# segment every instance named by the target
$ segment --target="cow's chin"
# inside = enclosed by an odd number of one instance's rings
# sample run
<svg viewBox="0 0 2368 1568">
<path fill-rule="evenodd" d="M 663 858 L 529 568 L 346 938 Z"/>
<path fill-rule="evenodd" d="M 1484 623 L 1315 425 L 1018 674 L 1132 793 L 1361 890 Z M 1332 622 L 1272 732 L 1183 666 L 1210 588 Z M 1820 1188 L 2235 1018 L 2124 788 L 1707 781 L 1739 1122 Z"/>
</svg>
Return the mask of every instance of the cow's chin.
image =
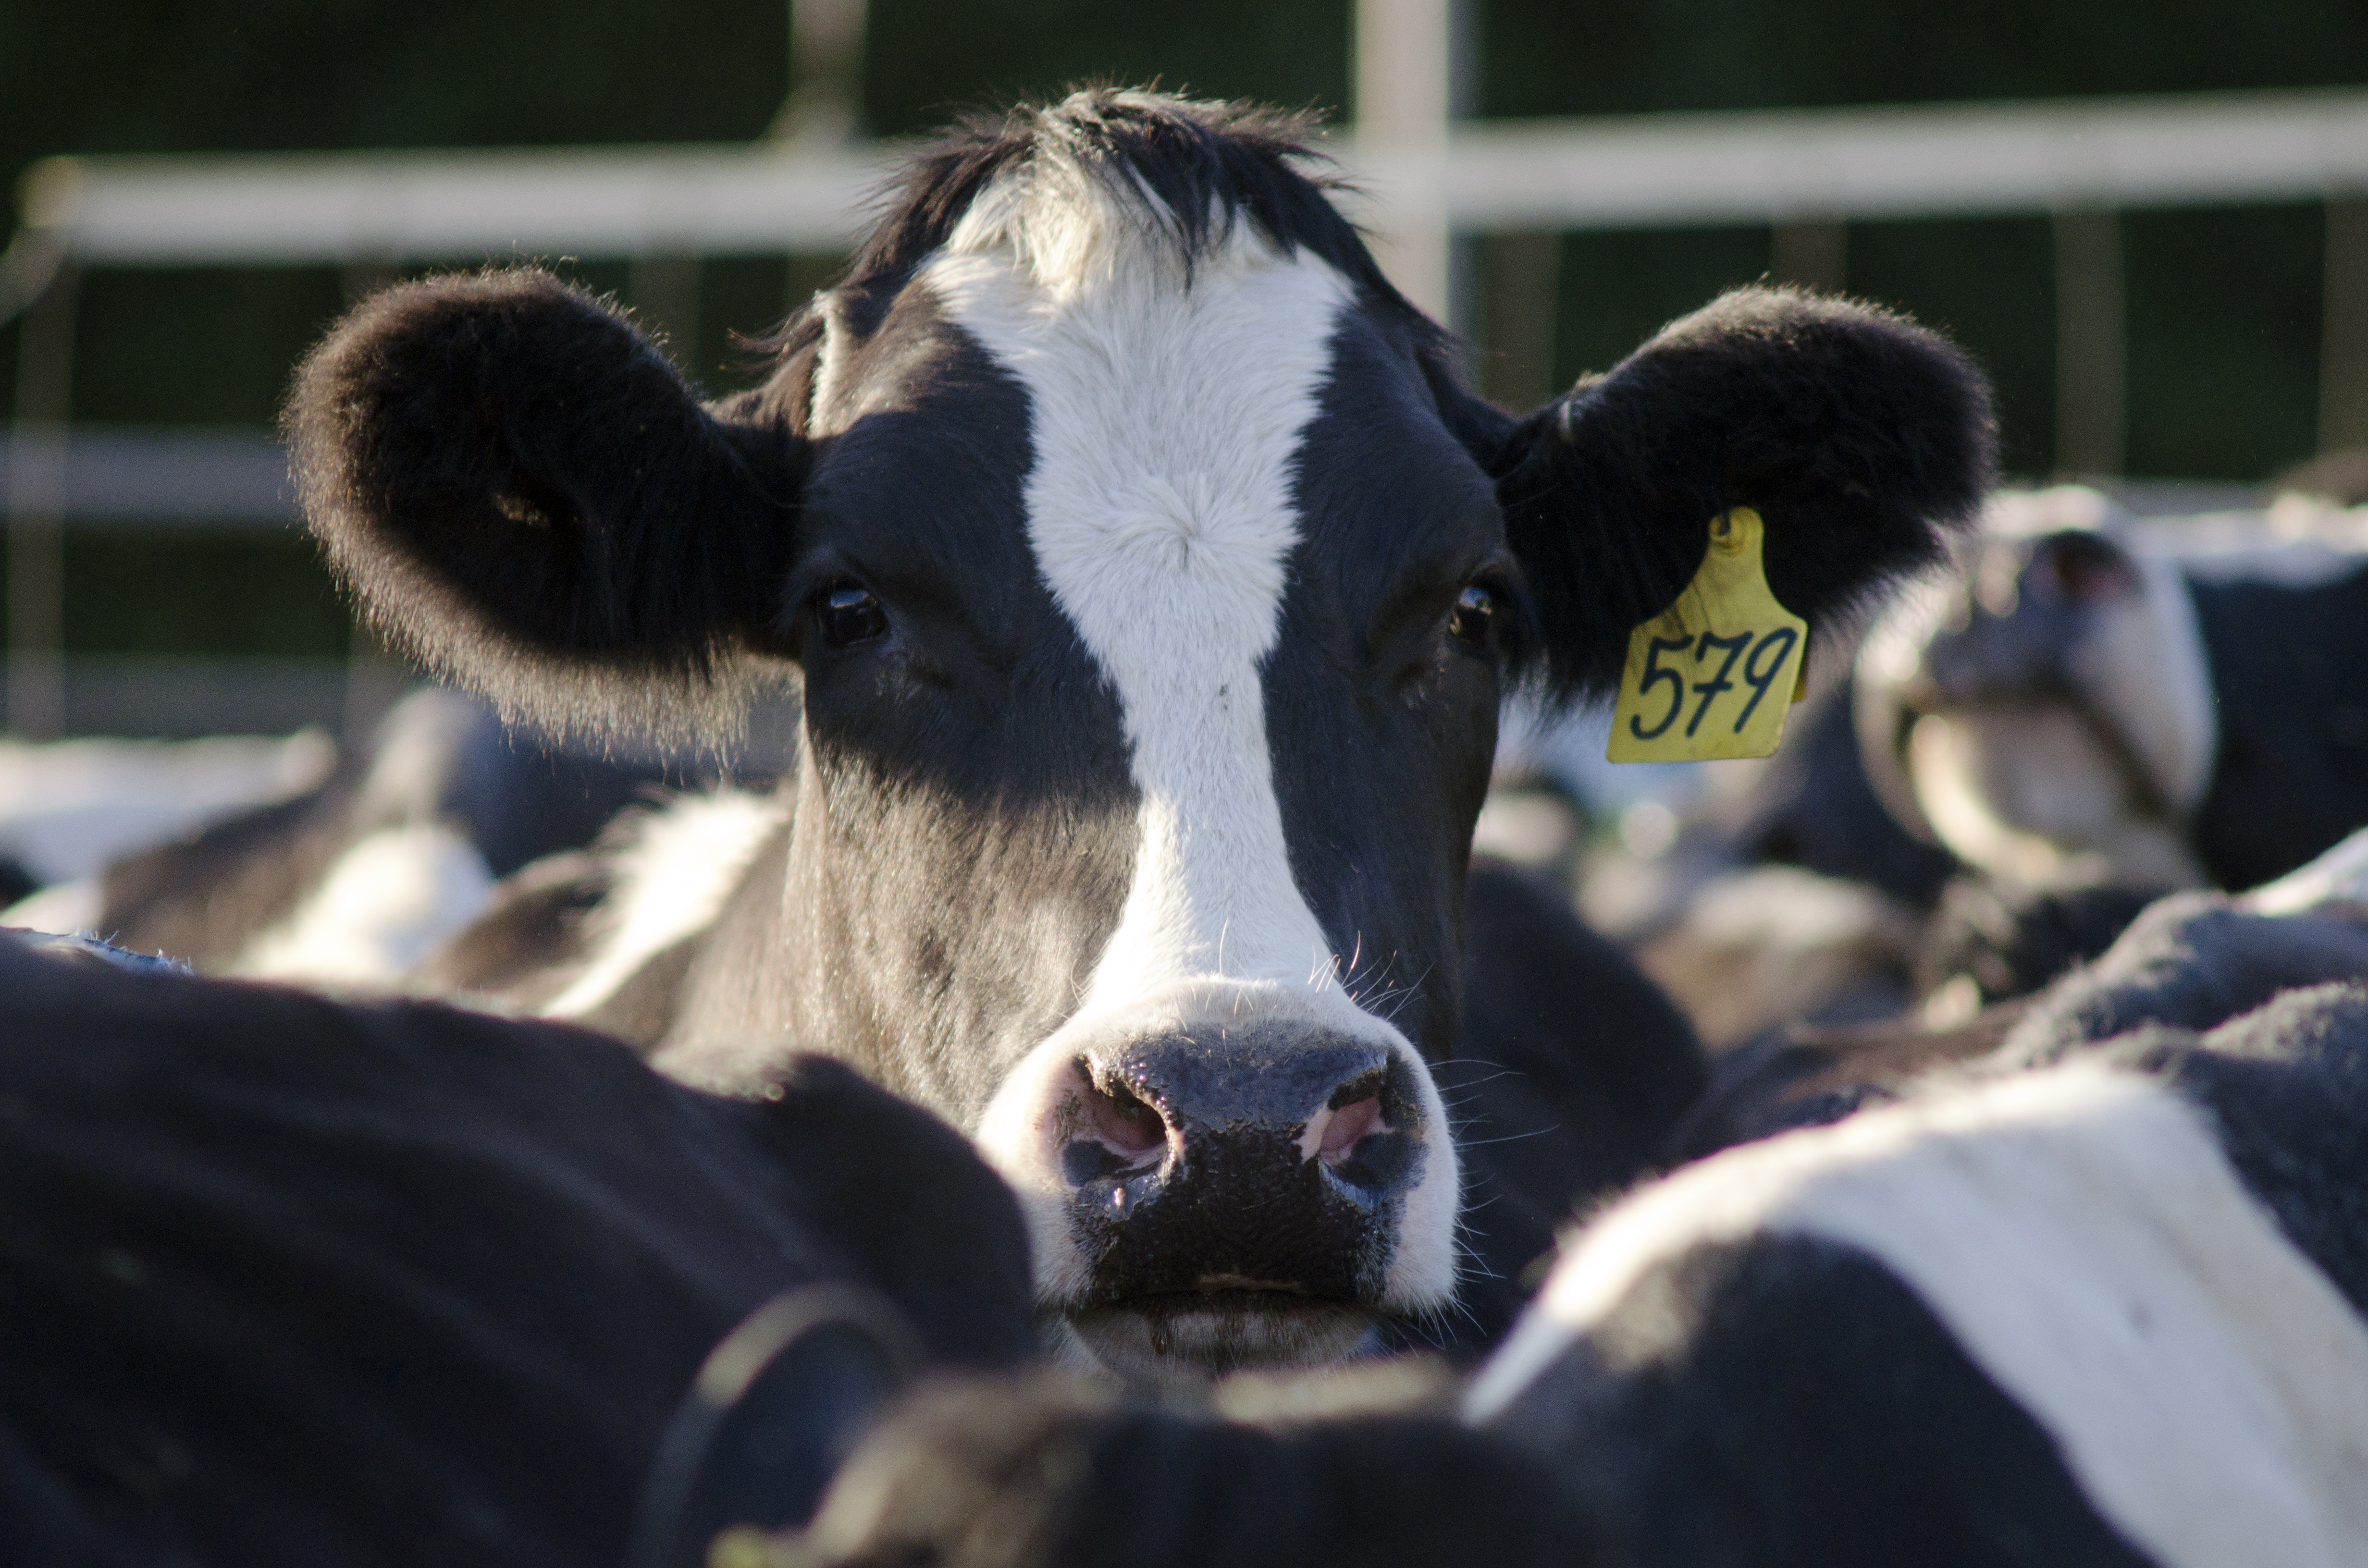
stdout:
<svg viewBox="0 0 2368 1568">
<path fill-rule="evenodd" d="M 1142 1296 L 1067 1313 L 1064 1321 L 1074 1346 L 1110 1374 L 1131 1384 L 1156 1387 L 1190 1386 L 1240 1371 L 1274 1371 L 1315 1367 L 1340 1361 L 1355 1354 L 1375 1324 L 1371 1310 L 1348 1302 L 1315 1300 L 1280 1291 L 1242 1290 Z"/>
</svg>

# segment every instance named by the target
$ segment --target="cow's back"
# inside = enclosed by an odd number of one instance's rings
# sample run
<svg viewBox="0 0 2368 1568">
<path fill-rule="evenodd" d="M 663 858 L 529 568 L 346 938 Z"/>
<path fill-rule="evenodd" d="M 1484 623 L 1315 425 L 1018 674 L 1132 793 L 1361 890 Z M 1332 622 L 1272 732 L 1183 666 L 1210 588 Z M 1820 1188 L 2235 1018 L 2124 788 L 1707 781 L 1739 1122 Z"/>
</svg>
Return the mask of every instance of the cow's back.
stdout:
<svg viewBox="0 0 2368 1568">
<path fill-rule="evenodd" d="M 403 1004 L 359 1009 L 276 988 L 85 970 L 2 944 L 0 977 L 12 1003 L 0 1026 L 0 1433 L 24 1456 L 28 1494 L 64 1496 L 88 1529 L 134 1561 L 612 1563 L 657 1437 L 712 1342 L 778 1291 L 828 1279 L 867 1285 L 903 1308 L 934 1358 L 972 1366 L 1010 1362 L 1030 1349 L 1024 1245 L 1009 1199 L 954 1132 L 825 1062 L 797 1062 L 768 1099 L 726 1102 L 666 1083 L 615 1044 L 576 1031 Z"/>
</svg>

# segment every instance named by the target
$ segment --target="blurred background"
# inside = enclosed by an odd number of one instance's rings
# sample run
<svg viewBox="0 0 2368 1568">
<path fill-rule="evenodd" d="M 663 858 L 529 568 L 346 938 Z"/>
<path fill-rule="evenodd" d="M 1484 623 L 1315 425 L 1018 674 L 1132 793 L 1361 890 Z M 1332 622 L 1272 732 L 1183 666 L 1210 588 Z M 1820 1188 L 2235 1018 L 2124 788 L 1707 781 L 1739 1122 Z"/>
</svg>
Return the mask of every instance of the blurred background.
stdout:
<svg viewBox="0 0 2368 1568">
<path fill-rule="evenodd" d="M 486 255 L 341 242 L 264 256 L 126 242 L 60 256 L 24 217 L 66 235 L 125 155 L 765 144 L 822 170 L 825 205 L 867 171 L 870 143 L 1090 78 L 1321 108 L 1381 175 L 1367 221 L 1401 241 L 1392 265 L 1472 340 L 1479 384 L 1507 403 L 1533 403 L 1726 286 L 1772 275 L 1894 303 L 1957 335 L 1996 379 L 2010 472 L 2181 482 L 2221 505 L 2317 453 L 2368 443 L 2368 212 L 2326 169 L 2362 162 L 2357 147 L 2243 190 L 2070 200 L 2012 192 L 1869 211 L 1785 210 L 1781 177 L 1757 212 L 1729 198 L 1686 215 L 1589 200 L 1585 168 L 1563 177 L 1564 200 L 1508 199 L 1476 222 L 1449 219 L 1421 189 L 1429 139 L 1550 119 L 1597 136 L 1694 132 L 1782 145 L 1783 112 L 1921 105 L 2024 106 L 2139 96 L 2302 94 L 2242 103 L 2342 108 L 2328 90 L 2368 85 L 2368 6 L 2323 0 L 2005 0 L 1921 6 L 1863 0 L 1218 0 L 1160 7 L 1064 0 L 507 0 L 493 5 L 437 0 L 11 0 L 0 8 L 0 165 L 17 191 L 16 244 L 0 267 L 0 410 L 7 415 L 9 727 L 17 737 L 361 732 L 399 691 L 295 528 L 269 427 L 293 361 L 350 300 L 396 276 Z M 762 332 L 837 266 L 830 223 L 720 239 L 526 246 L 659 325 L 711 393 L 754 375 L 733 334 Z M 2219 138 L 2203 103 L 2190 119 L 2205 160 Z"/>
</svg>

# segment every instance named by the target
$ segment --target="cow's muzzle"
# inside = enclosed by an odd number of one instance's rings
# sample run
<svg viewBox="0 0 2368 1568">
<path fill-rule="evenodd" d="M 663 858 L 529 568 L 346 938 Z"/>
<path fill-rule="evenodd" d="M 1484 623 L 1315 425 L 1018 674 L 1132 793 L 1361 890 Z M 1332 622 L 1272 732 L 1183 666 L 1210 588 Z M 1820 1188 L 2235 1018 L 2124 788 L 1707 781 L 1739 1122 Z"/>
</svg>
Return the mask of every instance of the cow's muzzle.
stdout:
<svg viewBox="0 0 2368 1568">
<path fill-rule="evenodd" d="M 1071 1326 L 1098 1360 L 1132 1381 L 1163 1382 L 1243 1369 L 1321 1363 L 1350 1353 L 1382 1311 L 1406 1193 L 1420 1180 L 1427 1153 L 1415 1070 L 1385 1044 L 1274 1023 L 1245 1029 L 1211 1023 L 1088 1050 L 1074 1059 L 1054 1127 L 1071 1232 L 1087 1272 L 1086 1288 L 1063 1305 Z"/>
</svg>

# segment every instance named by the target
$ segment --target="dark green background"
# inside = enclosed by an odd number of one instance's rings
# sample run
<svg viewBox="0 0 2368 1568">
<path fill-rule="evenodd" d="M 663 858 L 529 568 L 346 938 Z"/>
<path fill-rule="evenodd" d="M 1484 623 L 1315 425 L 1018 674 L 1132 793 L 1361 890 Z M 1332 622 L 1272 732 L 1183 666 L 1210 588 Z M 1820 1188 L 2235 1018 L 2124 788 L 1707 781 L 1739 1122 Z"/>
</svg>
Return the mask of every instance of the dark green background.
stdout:
<svg viewBox="0 0 2368 1568">
<path fill-rule="evenodd" d="M 768 0 L 515 0 L 496 5 L 440 0 L 10 0 L 0 11 L 0 172 L 50 153 L 738 140 L 764 130 L 786 86 L 785 8 Z M 2368 83 L 2368 4 L 2301 0 L 1902 4 L 1897 0 L 1661 0 L 1661 4 L 1483 0 L 1476 22 L 1479 113 L 1526 116 L 2335 85 Z M 2316 425 L 2322 219 L 2315 206 L 2132 213 L 2124 228 L 2129 309 L 2129 469 L 2133 473 L 2253 481 L 2311 453 Z M 1206 0 L 1159 8 L 1087 0 L 873 0 L 866 74 L 871 129 L 891 135 L 1087 77 L 1338 108 L 1347 94 L 1348 0 Z M 74 417 L 110 422 L 258 426 L 268 421 L 292 360 L 340 307 L 342 280 L 326 268 L 93 273 L 80 308 Z M 69 554 L 69 647 L 83 651 L 324 653 L 343 648 L 343 613 L 296 541 L 124 531 L 79 535 Z M 2043 474 L 2052 466 L 2054 300 L 2048 228 L 2037 219 L 1853 225 L 1847 285 L 1954 331 L 1989 367 L 2000 392 L 2010 468 Z M 1660 322 L 1768 267 L 1766 230 L 1725 228 L 1570 237 L 1564 241 L 1554 361 L 1558 380 L 1609 363 Z M 712 389 L 746 373 L 725 331 L 761 329 L 822 273 L 811 259 L 707 263 L 695 368 Z M 14 392 L 15 328 L 0 331 L 0 403 Z M 591 267 L 589 281 L 621 289 L 622 267 Z"/>
</svg>

